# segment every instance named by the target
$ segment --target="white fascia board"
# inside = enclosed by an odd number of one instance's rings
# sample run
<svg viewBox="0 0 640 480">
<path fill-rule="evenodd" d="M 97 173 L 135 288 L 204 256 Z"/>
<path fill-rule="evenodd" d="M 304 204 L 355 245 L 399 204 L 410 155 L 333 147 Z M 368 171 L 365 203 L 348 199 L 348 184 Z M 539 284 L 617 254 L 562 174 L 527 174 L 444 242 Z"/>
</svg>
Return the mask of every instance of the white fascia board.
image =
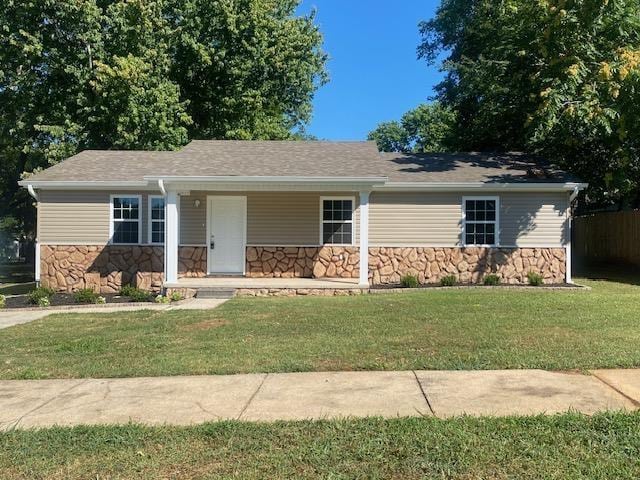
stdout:
<svg viewBox="0 0 640 480">
<path fill-rule="evenodd" d="M 387 177 L 323 177 L 311 176 L 307 177 L 295 176 L 144 176 L 145 180 L 154 181 L 162 180 L 166 183 L 185 183 L 189 182 L 204 183 L 301 183 L 305 184 L 326 183 L 334 184 L 337 183 L 344 183 L 374 185 L 381 185 L 387 182 Z"/>
<path fill-rule="evenodd" d="M 589 184 L 572 182 L 560 183 L 495 183 L 473 182 L 388 182 L 386 184 L 374 187 L 376 190 L 393 191 L 450 191 L 473 190 L 496 191 L 530 191 L 532 192 L 569 191 L 582 190 Z"/>
<path fill-rule="evenodd" d="M 147 188 L 152 187 L 157 187 L 157 185 L 152 185 L 147 181 L 62 181 L 29 181 L 28 179 L 17 182 L 20 186 L 28 188 L 30 187 L 38 189 L 67 189 L 71 190 L 78 189 L 103 189 L 107 188 L 132 189 Z"/>
</svg>

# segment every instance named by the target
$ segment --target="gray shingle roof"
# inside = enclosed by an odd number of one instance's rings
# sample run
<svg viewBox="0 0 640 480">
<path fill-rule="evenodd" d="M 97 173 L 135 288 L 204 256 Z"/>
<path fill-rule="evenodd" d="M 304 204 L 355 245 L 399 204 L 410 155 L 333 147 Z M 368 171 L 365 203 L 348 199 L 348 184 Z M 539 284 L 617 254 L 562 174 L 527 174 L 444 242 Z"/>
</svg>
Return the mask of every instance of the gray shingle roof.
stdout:
<svg viewBox="0 0 640 480">
<path fill-rule="evenodd" d="M 477 153 L 445 154 L 415 154 L 379 153 L 374 142 L 269 141 L 193 141 L 181 150 L 174 152 L 90 150 L 81 152 L 60 163 L 30 177 L 28 182 L 63 181 L 143 181 L 145 176 L 256 176 L 345 177 L 388 177 L 390 182 L 489 182 L 493 183 L 512 182 L 530 182 L 539 183 L 575 181 L 565 173 L 547 166 L 537 158 L 520 153 L 498 154 Z"/>
</svg>

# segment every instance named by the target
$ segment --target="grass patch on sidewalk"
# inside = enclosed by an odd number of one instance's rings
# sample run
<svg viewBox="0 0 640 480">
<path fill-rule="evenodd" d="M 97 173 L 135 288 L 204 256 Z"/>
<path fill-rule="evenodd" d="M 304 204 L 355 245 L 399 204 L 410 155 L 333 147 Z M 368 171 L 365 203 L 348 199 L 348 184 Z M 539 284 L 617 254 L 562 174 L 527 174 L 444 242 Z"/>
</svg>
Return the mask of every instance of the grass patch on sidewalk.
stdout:
<svg viewBox="0 0 640 480">
<path fill-rule="evenodd" d="M 0 379 L 145 376 L 341 370 L 473 369 L 538 368 L 557 370 L 640 366 L 640 286 L 606 281 L 587 281 L 594 288 L 589 291 L 535 291 L 469 289 L 437 290 L 349 297 L 265 298 L 238 298 L 209 311 L 144 311 L 101 314 L 63 314 L 0 330 Z"/>
<path fill-rule="evenodd" d="M 122 478 L 152 479 L 235 478 L 243 479 L 272 478 L 338 478 L 361 479 L 394 478 L 412 479 L 435 478 L 484 479 L 488 478 L 549 479 L 635 479 L 640 477 L 640 414 L 607 413 L 588 417 L 576 414 L 567 414 L 548 417 L 477 418 L 467 417 L 445 420 L 429 418 L 395 419 L 391 420 L 373 419 L 263 424 L 233 422 L 213 423 L 190 427 L 151 427 L 135 426 L 57 428 L 32 431 L 16 431 L 0 434 L 0 478 L 7 480 L 27 478 L 39 479 Z"/>
</svg>

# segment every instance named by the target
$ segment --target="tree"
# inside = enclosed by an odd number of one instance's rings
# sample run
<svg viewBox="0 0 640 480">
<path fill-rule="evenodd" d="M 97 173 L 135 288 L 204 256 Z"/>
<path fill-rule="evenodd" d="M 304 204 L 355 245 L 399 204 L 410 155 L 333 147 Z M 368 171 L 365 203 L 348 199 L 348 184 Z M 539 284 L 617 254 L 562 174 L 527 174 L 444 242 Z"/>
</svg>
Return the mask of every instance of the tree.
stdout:
<svg viewBox="0 0 640 480">
<path fill-rule="evenodd" d="M 596 204 L 638 204 L 640 198 L 638 192 L 640 178 L 639 141 L 640 114 L 637 109 L 640 89 L 640 25 L 637 14 L 640 8 L 640 0 L 443 0 L 434 19 L 421 24 L 423 39 L 418 51 L 421 57 L 433 63 L 441 52 L 448 52 L 443 67 L 448 76 L 437 87 L 439 100 L 457 113 L 458 147 L 465 150 L 522 149 L 538 152 L 590 182 L 589 199 Z"/>
<path fill-rule="evenodd" d="M 304 124 L 309 120 L 313 93 L 326 79 L 326 56 L 321 49 L 322 38 L 313 16 L 295 17 L 296 0 L 43 0 L 36 2 L 5 0 L 0 17 L 0 219 L 11 214 L 22 224 L 23 232 L 33 233 L 34 215 L 28 195 L 16 185 L 22 174 L 49 166 L 83 149 L 177 149 L 191 138 L 288 139 L 304 135 Z"/>
<path fill-rule="evenodd" d="M 369 133 L 368 140 L 375 140 L 380 150 L 389 152 L 393 151 L 404 152 L 439 152 L 450 151 L 455 147 L 454 134 L 455 114 L 449 109 L 436 102 L 429 104 L 419 105 L 416 109 L 406 112 L 399 121 L 383 122 Z"/>
<path fill-rule="evenodd" d="M 372 140 L 376 142 L 379 150 L 386 152 L 407 152 L 411 150 L 408 133 L 401 123 L 397 121 L 381 122 L 374 130 L 369 133 L 368 140 Z"/>
</svg>

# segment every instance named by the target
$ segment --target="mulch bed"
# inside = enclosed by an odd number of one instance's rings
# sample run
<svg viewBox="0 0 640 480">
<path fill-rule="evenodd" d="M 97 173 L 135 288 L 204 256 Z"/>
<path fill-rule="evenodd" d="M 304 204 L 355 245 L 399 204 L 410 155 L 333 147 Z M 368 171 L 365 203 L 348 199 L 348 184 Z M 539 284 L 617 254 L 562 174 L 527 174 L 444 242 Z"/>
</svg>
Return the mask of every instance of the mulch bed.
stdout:
<svg viewBox="0 0 640 480">
<path fill-rule="evenodd" d="M 540 286 L 533 286 L 526 284 L 510 284 L 488 285 L 469 283 L 459 283 L 453 286 L 443 286 L 438 283 L 432 283 L 428 284 L 422 284 L 416 287 L 404 287 L 400 284 L 383 284 L 371 286 L 369 290 L 394 290 L 399 289 L 408 290 L 431 289 L 436 288 L 440 289 L 449 288 L 463 288 L 467 287 L 480 288 L 529 288 L 533 289 L 538 288 L 570 288 L 575 289 L 577 285 L 565 283 L 544 284 Z"/>
<path fill-rule="evenodd" d="M 50 298 L 50 307 L 76 305 L 92 305 L 76 302 L 73 294 L 57 293 Z M 17 295 L 6 298 L 6 308 L 32 308 L 37 306 L 29 303 L 27 295 Z M 102 294 L 101 296 L 105 297 L 107 305 L 108 304 L 131 303 L 132 301 L 129 297 L 121 296 L 117 294 Z M 135 303 L 154 303 L 154 299 L 151 295 L 148 301 Z"/>
</svg>

